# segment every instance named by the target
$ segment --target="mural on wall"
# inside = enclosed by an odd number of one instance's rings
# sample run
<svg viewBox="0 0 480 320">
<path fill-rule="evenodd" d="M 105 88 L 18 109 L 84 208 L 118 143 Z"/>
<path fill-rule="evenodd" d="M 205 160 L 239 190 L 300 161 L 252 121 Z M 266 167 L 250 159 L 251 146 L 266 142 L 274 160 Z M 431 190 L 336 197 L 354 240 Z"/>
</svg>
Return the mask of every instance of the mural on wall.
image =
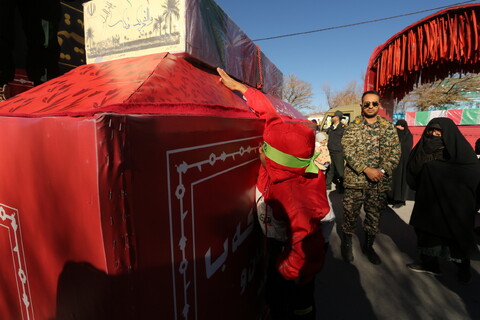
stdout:
<svg viewBox="0 0 480 320">
<path fill-rule="evenodd" d="M 101 0 L 94 0 L 84 4 L 85 18 L 85 28 L 87 63 L 110 60 L 120 58 L 129 53 L 129 56 L 139 56 L 162 51 L 167 52 L 179 51 L 185 37 L 184 24 L 179 22 L 185 15 L 185 9 L 184 2 L 178 0 L 150 1 L 138 3 L 133 3 L 128 0 L 117 1 Z"/>
</svg>

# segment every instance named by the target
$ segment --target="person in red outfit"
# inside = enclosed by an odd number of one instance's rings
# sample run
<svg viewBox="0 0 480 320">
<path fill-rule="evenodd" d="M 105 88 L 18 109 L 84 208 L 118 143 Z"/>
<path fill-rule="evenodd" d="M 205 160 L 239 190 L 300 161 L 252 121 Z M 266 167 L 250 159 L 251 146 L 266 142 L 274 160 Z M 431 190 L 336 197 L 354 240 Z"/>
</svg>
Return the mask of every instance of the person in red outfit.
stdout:
<svg viewBox="0 0 480 320">
<path fill-rule="evenodd" d="M 229 89 L 240 92 L 246 99 L 248 104 L 261 118 L 265 119 L 264 142 L 259 150 L 261 165 L 256 188 L 261 192 L 266 208 L 265 212 L 258 214 L 265 225 L 269 265 L 267 272 L 267 301 L 273 319 L 315 319 L 314 302 L 314 276 L 322 268 L 325 254 L 321 223 L 322 218 L 326 216 L 330 210 L 326 193 L 325 175 L 319 173 L 314 161 L 317 155 L 314 151 L 315 143 L 314 131 L 303 123 L 286 122 L 282 120 L 267 97 L 262 93 L 233 79 L 219 67 L 217 70 L 221 77 L 220 81 Z"/>
</svg>

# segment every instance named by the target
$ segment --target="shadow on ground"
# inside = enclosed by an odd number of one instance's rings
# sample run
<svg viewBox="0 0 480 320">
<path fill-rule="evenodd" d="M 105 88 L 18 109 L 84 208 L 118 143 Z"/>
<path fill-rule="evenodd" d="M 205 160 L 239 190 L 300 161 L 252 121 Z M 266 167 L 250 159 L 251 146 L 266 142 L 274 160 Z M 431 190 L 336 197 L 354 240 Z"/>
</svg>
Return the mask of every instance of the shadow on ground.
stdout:
<svg viewBox="0 0 480 320">
<path fill-rule="evenodd" d="M 343 261 L 340 254 L 339 226 L 343 220 L 342 196 L 333 190 L 329 195 L 337 218 L 337 225 L 334 229 L 330 241 L 330 248 L 326 258 L 325 267 L 316 279 L 317 319 L 400 319 L 417 320 L 433 319 L 437 320 L 462 319 L 471 319 L 480 320 L 480 262 L 472 262 L 472 281 L 466 285 L 460 284 L 456 278 L 456 267 L 453 263 L 443 262 L 441 264 L 444 275 L 437 278 L 431 275 L 412 272 L 405 265 L 417 259 L 415 231 L 407 224 L 413 205 L 413 201 L 408 201 L 406 206 L 394 211 L 389 207 L 382 216 L 381 225 L 381 232 L 377 237 L 374 248 L 383 260 L 380 266 L 371 265 L 361 251 L 364 236 L 360 221 L 353 241 L 354 263 L 349 265 Z"/>
</svg>

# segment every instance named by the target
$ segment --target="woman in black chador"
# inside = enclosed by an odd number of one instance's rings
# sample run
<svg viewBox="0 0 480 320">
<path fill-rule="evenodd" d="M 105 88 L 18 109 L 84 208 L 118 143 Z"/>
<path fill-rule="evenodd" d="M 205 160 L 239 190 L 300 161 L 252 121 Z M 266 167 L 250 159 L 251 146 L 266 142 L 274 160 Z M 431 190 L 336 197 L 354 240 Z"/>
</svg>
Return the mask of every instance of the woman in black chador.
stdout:
<svg viewBox="0 0 480 320">
<path fill-rule="evenodd" d="M 395 125 L 401 146 L 401 157 L 398 165 L 396 169 L 394 169 L 392 177 L 393 181 L 392 189 L 389 194 L 389 200 L 393 205 L 394 208 L 398 208 L 404 205 L 409 191 L 408 185 L 406 179 L 406 170 L 408 158 L 413 145 L 413 137 L 408 127 L 408 123 L 403 119 L 399 119 Z"/>
<path fill-rule="evenodd" d="M 458 129 L 452 120 L 447 118 L 435 118 L 429 122 L 420 140 L 411 153 L 407 165 L 407 181 L 411 188 L 416 190 L 415 201 L 410 223 L 415 228 L 420 259 L 420 263 L 412 263 L 407 266 L 412 270 L 418 272 L 425 272 L 436 275 L 441 274 L 438 258 L 442 257 L 457 264 L 458 268 L 458 280 L 467 283 L 470 279 L 470 259 L 480 260 L 480 253 L 474 239 L 474 216 L 480 206 L 480 164 L 473 149 Z"/>
</svg>

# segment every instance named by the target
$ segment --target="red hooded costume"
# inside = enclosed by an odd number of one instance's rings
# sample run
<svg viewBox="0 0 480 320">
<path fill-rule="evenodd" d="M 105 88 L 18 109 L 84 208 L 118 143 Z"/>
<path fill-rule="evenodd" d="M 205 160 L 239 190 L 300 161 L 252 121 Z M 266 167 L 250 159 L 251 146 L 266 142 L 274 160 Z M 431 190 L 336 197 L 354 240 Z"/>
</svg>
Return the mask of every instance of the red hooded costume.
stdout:
<svg viewBox="0 0 480 320">
<path fill-rule="evenodd" d="M 286 245 L 286 249 L 280 256 L 277 263 L 279 273 L 288 280 L 310 281 L 322 267 L 324 259 L 324 240 L 320 226 L 320 221 L 330 210 L 326 193 L 326 184 L 324 174 L 305 173 L 305 168 L 292 168 L 278 164 L 267 156 L 265 167 L 261 167 L 257 183 L 257 187 L 263 195 L 266 205 L 272 209 L 274 219 L 286 222 L 288 243 Z M 263 137 L 265 142 L 284 153 L 301 158 L 310 158 L 314 155 L 315 139 L 314 131 L 303 123 L 283 121 L 280 117 L 267 97 L 259 91 L 249 88 L 244 95 L 249 106 L 262 117 L 266 120 Z"/>
</svg>

